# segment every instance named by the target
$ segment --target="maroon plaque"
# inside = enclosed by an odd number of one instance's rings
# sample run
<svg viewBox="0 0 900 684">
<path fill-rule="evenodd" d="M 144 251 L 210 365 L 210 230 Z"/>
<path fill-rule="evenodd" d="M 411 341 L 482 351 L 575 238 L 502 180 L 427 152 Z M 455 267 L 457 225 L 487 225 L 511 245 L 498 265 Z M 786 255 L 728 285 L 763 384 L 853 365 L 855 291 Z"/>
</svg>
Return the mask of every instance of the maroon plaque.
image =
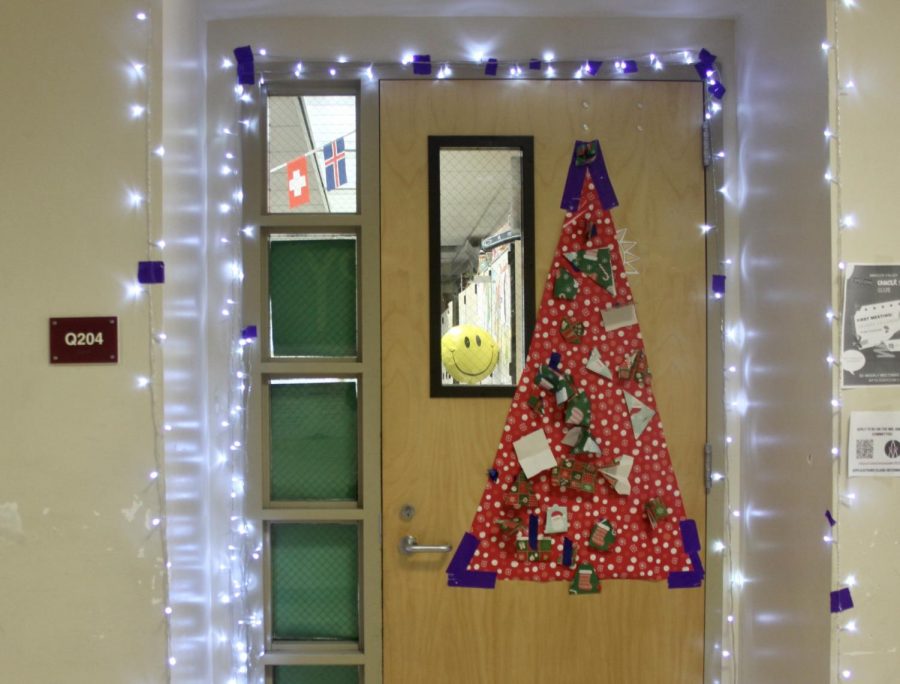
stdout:
<svg viewBox="0 0 900 684">
<path fill-rule="evenodd" d="M 69 318 L 50 318 L 50 364 L 81 364 L 118 363 L 117 316 Z"/>
</svg>

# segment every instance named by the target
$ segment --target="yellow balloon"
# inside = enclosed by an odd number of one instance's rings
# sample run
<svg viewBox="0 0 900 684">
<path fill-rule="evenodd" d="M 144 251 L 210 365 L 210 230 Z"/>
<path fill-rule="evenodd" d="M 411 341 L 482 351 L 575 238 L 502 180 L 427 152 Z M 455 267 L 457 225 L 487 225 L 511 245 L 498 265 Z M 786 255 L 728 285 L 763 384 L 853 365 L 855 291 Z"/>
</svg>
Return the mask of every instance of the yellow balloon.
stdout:
<svg viewBox="0 0 900 684">
<path fill-rule="evenodd" d="M 441 339 L 441 355 L 444 366 L 452 377 L 461 383 L 476 384 L 492 373 L 498 361 L 499 351 L 497 344 L 489 332 L 471 324 L 463 324 L 450 328 Z"/>
</svg>

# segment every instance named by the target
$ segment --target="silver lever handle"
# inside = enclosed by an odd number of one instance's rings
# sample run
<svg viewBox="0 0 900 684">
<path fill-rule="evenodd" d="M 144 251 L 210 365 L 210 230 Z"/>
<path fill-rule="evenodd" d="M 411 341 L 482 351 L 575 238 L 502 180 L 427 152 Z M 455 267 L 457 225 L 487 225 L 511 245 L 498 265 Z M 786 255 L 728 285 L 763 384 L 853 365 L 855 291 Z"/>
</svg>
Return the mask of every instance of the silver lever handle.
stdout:
<svg viewBox="0 0 900 684">
<path fill-rule="evenodd" d="M 402 538 L 399 547 L 402 554 L 426 553 L 446 553 L 452 550 L 452 545 L 419 545 L 415 537 L 410 535 Z"/>
</svg>

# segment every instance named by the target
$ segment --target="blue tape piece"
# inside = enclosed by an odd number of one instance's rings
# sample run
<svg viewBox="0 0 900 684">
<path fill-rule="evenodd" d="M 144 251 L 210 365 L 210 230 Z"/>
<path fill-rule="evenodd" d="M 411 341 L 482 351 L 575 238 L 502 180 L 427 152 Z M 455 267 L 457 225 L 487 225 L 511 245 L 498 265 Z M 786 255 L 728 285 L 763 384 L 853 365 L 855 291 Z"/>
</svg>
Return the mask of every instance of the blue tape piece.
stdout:
<svg viewBox="0 0 900 684">
<path fill-rule="evenodd" d="M 479 544 L 478 539 L 470 533 L 466 532 L 456 550 L 446 571 L 448 578 L 448 586 L 455 587 L 478 588 L 493 589 L 496 582 L 496 573 L 481 571 L 468 571 L 468 566 Z"/>
<path fill-rule="evenodd" d="M 699 554 L 701 547 L 696 521 L 688 518 L 679 522 L 684 550 L 690 558 L 692 570 L 685 571 L 670 572 L 667 579 L 669 589 L 696 588 L 701 586 L 706 574 Z"/>
<path fill-rule="evenodd" d="M 534 70 L 539 70 L 542 68 L 542 64 L 541 60 L 537 59 L 533 59 L 529 61 L 529 69 Z"/>
<path fill-rule="evenodd" d="M 636 60 L 625 60 L 622 62 L 623 66 L 622 72 L 626 74 L 638 72 L 638 65 Z"/>
<path fill-rule="evenodd" d="M 561 360 L 561 354 L 557 352 L 552 352 L 549 363 L 549 366 L 556 371 L 559 367 Z"/>
<path fill-rule="evenodd" d="M 834 527 L 837 523 L 837 522 L 832 515 L 831 511 L 830 510 L 826 510 L 825 512 L 825 516 L 831 527 Z"/>
<path fill-rule="evenodd" d="M 726 285 L 726 276 L 719 274 L 713 274 L 711 280 L 711 288 L 713 293 L 721 295 L 725 295 Z"/>
<path fill-rule="evenodd" d="M 694 554 L 700 551 L 701 547 L 697 525 L 695 520 L 691 519 L 685 519 L 679 522 L 679 526 L 682 538 L 684 549 L 687 554 Z"/>
<path fill-rule="evenodd" d="M 562 564 L 567 567 L 572 565 L 573 561 L 573 545 L 572 540 L 565 536 L 563 544 L 563 549 Z"/>
<path fill-rule="evenodd" d="M 720 81 L 716 81 L 708 86 L 707 90 L 711 95 L 717 99 L 721 100 L 724 96 L 727 91 L 724 85 Z"/>
<path fill-rule="evenodd" d="M 599 71 L 603 63 L 602 61 L 587 60 L 587 71 L 589 75 L 596 75 Z"/>
<path fill-rule="evenodd" d="M 431 56 L 426 54 L 424 55 L 413 55 L 413 73 L 417 75 L 430 75 L 432 72 L 432 67 L 430 57 Z"/>
<path fill-rule="evenodd" d="M 496 76 L 498 69 L 498 60 L 495 58 L 489 58 L 486 63 L 485 68 L 485 75 L 490 76 Z"/>
<path fill-rule="evenodd" d="M 533 550 L 537 550 L 538 526 L 538 516 L 533 514 L 529 515 L 529 533 L 528 537 L 529 543 L 529 548 Z"/>
<path fill-rule="evenodd" d="M 242 329 L 241 334 L 241 338 L 247 340 L 251 339 L 255 339 L 258 337 L 257 326 L 253 325 L 249 325 Z"/>
<path fill-rule="evenodd" d="M 237 69 L 238 83 L 242 85 L 255 85 L 254 60 L 251 45 L 237 47 L 233 51 L 237 64 Z"/>
<path fill-rule="evenodd" d="M 138 263 L 137 279 L 140 284 L 161 284 L 165 282 L 165 271 L 164 262 L 160 261 L 142 261 Z"/>
<path fill-rule="evenodd" d="M 854 607 L 854 605 L 849 587 L 845 587 L 838 590 L 832 591 L 830 595 L 830 599 L 831 613 L 836 613 L 845 611 Z"/>
<path fill-rule="evenodd" d="M 492 468 L 488 470 L 488 475 L 489 479 L 493 482 L 497 482 L 499 477 L 499 473 L 497 469 L 493 468 Z"/>
</svg>

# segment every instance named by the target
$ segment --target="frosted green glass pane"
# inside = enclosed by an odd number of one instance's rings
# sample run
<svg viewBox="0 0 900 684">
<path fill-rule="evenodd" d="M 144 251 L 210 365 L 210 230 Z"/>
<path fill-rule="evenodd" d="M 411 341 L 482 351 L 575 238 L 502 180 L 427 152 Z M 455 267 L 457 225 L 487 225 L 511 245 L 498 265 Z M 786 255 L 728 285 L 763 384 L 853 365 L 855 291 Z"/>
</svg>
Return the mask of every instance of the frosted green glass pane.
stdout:
<svg viewBox="0 0 900 684">
<path fill-rule="evenodd" d="M 357 356 L 357 243 L 355 238 L 317 236 L 312 238 L 283 239 L 272 237 L 269 249 L 269 282 L 272 352 L 275 356 L 352 357 Z"/>
<path fill-rule="evenodd" d="M 271 531 L 273 638 L 277 640 L 333 640 L 356 641 L 359 637 L 358 540 L 358 527 L 354 524 L 275 524 Z"/>
<path fill-rule="evenodd" d="M 274 501 L 319 500 L 357 500 L 358 468 L 358 431 L 357 384 L 355 380 L 343 381 L 271 383 L 270 388 L 270 431 L 271 445 L 270 498 Z"/>
<path fill-rule="evenodd" d="M 274 684 L 358 684 L 360 680 L 358 667 L 354 666 L 283 666 L 274 668 Z"/>
</svg>

